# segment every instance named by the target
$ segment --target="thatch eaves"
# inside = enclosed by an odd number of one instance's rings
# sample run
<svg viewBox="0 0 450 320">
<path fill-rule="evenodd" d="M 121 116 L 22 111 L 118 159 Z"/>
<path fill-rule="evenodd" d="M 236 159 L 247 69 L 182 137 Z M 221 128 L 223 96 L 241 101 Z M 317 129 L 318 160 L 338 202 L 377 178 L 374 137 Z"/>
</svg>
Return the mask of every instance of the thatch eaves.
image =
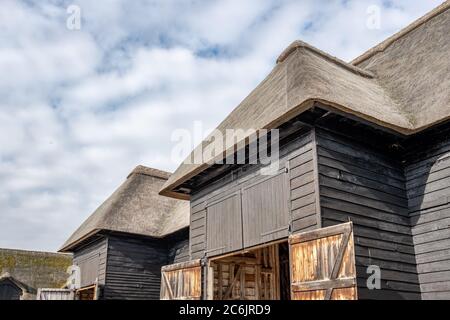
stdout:
<svg viewBox="0 0 450 320">
<path fill-rule="evenodd" d="M 137 166 L 122 184 L 72 235 L 59 250 L 64 252 L 70 251 L 79 243 L 91 237 L 102 230 L 127 233 L 132 234 L 157 238 L 161 238 L 189 226 L 189 206 L 187 202 L 160 196 L 158 192 L 169 176 L 168 172 L 142 166 Z"/>
</svg>

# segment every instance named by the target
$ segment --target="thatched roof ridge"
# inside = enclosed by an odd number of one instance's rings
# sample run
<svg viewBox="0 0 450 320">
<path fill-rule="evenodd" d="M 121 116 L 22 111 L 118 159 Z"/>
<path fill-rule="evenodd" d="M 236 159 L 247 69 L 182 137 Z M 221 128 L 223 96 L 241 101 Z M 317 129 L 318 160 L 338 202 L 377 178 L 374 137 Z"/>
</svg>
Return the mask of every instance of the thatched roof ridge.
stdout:
<svg viewBox="0 0 450 320">
<path fill-rule="evenodd" d="M 410 135 L 450 118 L 450 60 L 447 55 L 450 50 L 450 1 L 445 1 L 442 5 L 395 36 L 356 59 L 354 64 L 344 62 L 301 41 L 296 41 L 283 51 L 272 71 L 229 115 L 216 129 L 224 133 L 226 129 L 272 129 L 310 108 L 314 101 L 321 102 L 338 111 L 349 114 L 405 135 Z M 203 159 L 203 163 L 191 164 L 182 163 L 161 189 L 160 194 L 181 199 L 189 199 L 186 195 L 173 190 L 208 167 L 212 159 Z M 201 148 L 207 148 L 211 137 L 207 137 L 188 158 Z M 216 153 L 218 160 L 226 150 Z"/>
<path fill-rule="evenodd" d="M 76 245 L 103 230 L 120 232 L 157 238 L 161 238 L 188 226 L 189 224 L 189 207 L 187 202 L 160 196 L 158 192 L 166 180 L 170 173 L 155 169 L 142 166 L 137 166 L 128 176 L 128 177 L 110 197 L 102 204 L 95 211 L 72 235 L 59 250 L 64 252 L 71 251 Z"/>
<path fill-rule="evenodd" d="M 141 174 L 150 176 L 167 180 L 170 176 L 171 174 L 172 173 L 161 170 L 153 168 L 146 167 L 141 165 L 139 165 L 126 177 L 128 178 L 132 176 L 134 174 Z"/>
<path fill-rule="evenodd" d="M 379 53 L 384 52 L 387 48 L 398 40 L 404 37 L 416 29 L 432 19 L 450 8 L 450 1 L 446 1 L 425 15 L 416 20 L 412 23 L 398 32 L 386 39 L 382 42 L 351 61 L 351 65 L 352 64 L 356 66 L 368 59 Z"/>
<path fill-rule="evenodd" d="M 290 44 L 279 56 L 276 61 L 277 64 L 281 63 L 287 59 L 290 55 L 298 49 L 301 48 L 307 49 L 334 63 L 337 65 L 349 70 L 350 71 L 362 76 L 369 78 L 373 78 L 375 76 L 370 72 L 358 67 L 352 64 L 350 64 L 321 50 L 312 46 L 305 42 L 300 40 L 296 40 Z"/>
</svg>

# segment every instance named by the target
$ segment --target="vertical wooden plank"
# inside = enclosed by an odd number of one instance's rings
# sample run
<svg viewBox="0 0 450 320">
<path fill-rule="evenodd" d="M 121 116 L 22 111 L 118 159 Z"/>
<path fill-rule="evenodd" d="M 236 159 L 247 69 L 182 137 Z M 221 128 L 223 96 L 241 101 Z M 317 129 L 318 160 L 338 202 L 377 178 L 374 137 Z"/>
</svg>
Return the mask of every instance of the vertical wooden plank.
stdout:
<svg viewBox="0 0 450 320">
<path fill-rule="evenodd" d="M 240 192 L 235 193 L 227 196 L 223 199 L 218 200 L 207 205 L 207 240 L 207 255 L 212 256 L 235 250 L 243 249 L 242 236 L 242 228 Z"/>
<path fill-rule="evenodd" d="M 206 299 L 209 300 L 213 300 L 214 298 L 214 268 L 211 263 L 212 262 L 208 262 L 207 281 L 206 288 L 207 286 L 206 293 Z"/>
<path fill-rule="evenodd" d="M 235 281 L 235 264 L 230 264 L 230 269 L 229 274 L 230 272 L 229 281 L 229 288 Z M 230 299 L 233 299 L 234 297 L 234 290 L 231 290 Z"/>
<path fill-rule="evenodd" d="M 279 300 L 280 298 L 280 290 L 281 292 L 280 283 L 280 274 L 279 255 L 279 245 L 277 244 L 273 246 L 274 250 L 274 264 L 273 269 L 274 267 L 275 281 L 275 300 Z"/>
<path fill-rule="evenodd" d="M 245 294 L 246 276 L 246 268 L 245 265 L 241 266 L 242 270 L 242 271 L 240 275 L 240 296 L 241 300 L 245 300 Z"/>
<path fill-rule="evenodd" d="M 219 262 L 218 265 L 218 299 L 221 300 L 223 299 L 223 272 L 222 263 Z"/>
</svg>

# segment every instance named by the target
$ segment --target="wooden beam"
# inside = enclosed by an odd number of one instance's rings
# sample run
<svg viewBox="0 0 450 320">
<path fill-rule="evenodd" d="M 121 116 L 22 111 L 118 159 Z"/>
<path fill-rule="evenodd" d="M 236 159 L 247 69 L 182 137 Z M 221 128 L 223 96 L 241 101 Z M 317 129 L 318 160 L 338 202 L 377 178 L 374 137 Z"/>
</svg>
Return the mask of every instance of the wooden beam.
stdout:
<svg viewBox="0 0 450 320">
<path fill-rule="evenodd" d="M 333 280 L 337 278 L 339 274 L 339 272 L 345 252 L 346 252 L 351 232 L 351 229 L 349 230 L 343 234 L 342 238 L 337 257 L 336 258 L 331 274 L 330 279 Z M 325 300 L 329 300 L 331 299 L 332 291 L 334 289 L 330 288 L 326 291 Z"/>
<path fill-rule="evenodd" d="M 246 273 L 245 272 L 245 267 L 241 267 L 240 280 L 240 296 L 241 300 L 244 300 L 245 298 L 245 281 L 246 283 L 245 277 Z"/>
<path fill-rule="evenodd" d="M 347 223 L 341 224 L 320 229 L 309 231 L 302 233 L 292 235 L 289 239 L 290 245 L 316 240 L 322 238 L 345 233 L 350 232 L 352 228 L 352 221 Z"/>
<path fill-rule="evenodd" d="M 231 294 L 233 289 L 236 284 L 237 280 L 240 278 L 241 270 L 242 270 L 241 266 L 238 265 L 236 275 L 234 275 L 234 271 L 232 274 L 230 270 L 230 280 L 233 273 L 233 279 L 228 288 L 224 296 L 224 299 L 231 298 Z"/>
<path fill-rule="evenodd" d="M 169 295 L 169 299 L 172 300 L 174 299 L 174 297 L 172 289 L 169 281 L 165 272 L 162 273 L 162 274 L 167 291 Z"/>
<path fill-rule="evenodd" d="M 206 282 L 206 300 L 214 300 L 214 269 L 210 261 L 208 263 L 207 269 Z"/>
<path fill-rule="evenodd" d="M 302 291 L 307 291 L 322 290 L 343 288 L 352 287 L 356 285 L 356 279 L 353 277 L 347 277 L 349 278 L 344 278 L 325 280 L 321 280 L 313 281 L 298 283 L 292 283 L 292 287 L 295 292 Z"/>
<path fill-rule="evenodd" d="M 219 300 L 222 300 L 223 298 L 223 276 L 222 271 L 223 273 L 222 263 L 219 263 L 218 266 L 218 296 Z"/>
<path fill-rule="evenodd" d="M 195 259 L 197 260 L 193 260 L 185 262 L 178 263 L 170 265 L 164 266 L 161 269 L 161 271 L 164 272 L 176 271 L 176 270 L 192 268 L 201 266 L 201 260 L 199 259 Z"/>
</svg>

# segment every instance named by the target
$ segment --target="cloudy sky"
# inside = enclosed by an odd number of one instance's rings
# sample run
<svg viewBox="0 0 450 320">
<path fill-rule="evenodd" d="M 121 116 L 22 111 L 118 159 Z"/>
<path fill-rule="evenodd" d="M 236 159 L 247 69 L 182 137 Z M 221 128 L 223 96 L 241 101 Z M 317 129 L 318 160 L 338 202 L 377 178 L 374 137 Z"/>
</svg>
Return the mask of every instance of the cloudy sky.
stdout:
<svg viewBox="0 0 450 320">
<path fill-rule="evenodd" d="M 0 247 L 55 251 L 83 220 L 122 182 L 135 165 L 141 164 L 166 170 L 174 170 L 178 164 L 170 155 L 175 143 L 170 139 L 175 129 L 193 129 L 194 122 L 201 123 L 205 131 L 214 127 L 261 81 L 274 65 L 277 55 L 295 39 L 301 39 L 347 62 L 440 4 L 443 0 L 409 1 L 354 0 L 328 1 L 217 0 L 197 1 L 92 0 L 68 1 L 1 0 L 0 23 Z M 81 10 L 81 26 L 77 28 L 76 12 L 71 5 Z"/>
</svg>

